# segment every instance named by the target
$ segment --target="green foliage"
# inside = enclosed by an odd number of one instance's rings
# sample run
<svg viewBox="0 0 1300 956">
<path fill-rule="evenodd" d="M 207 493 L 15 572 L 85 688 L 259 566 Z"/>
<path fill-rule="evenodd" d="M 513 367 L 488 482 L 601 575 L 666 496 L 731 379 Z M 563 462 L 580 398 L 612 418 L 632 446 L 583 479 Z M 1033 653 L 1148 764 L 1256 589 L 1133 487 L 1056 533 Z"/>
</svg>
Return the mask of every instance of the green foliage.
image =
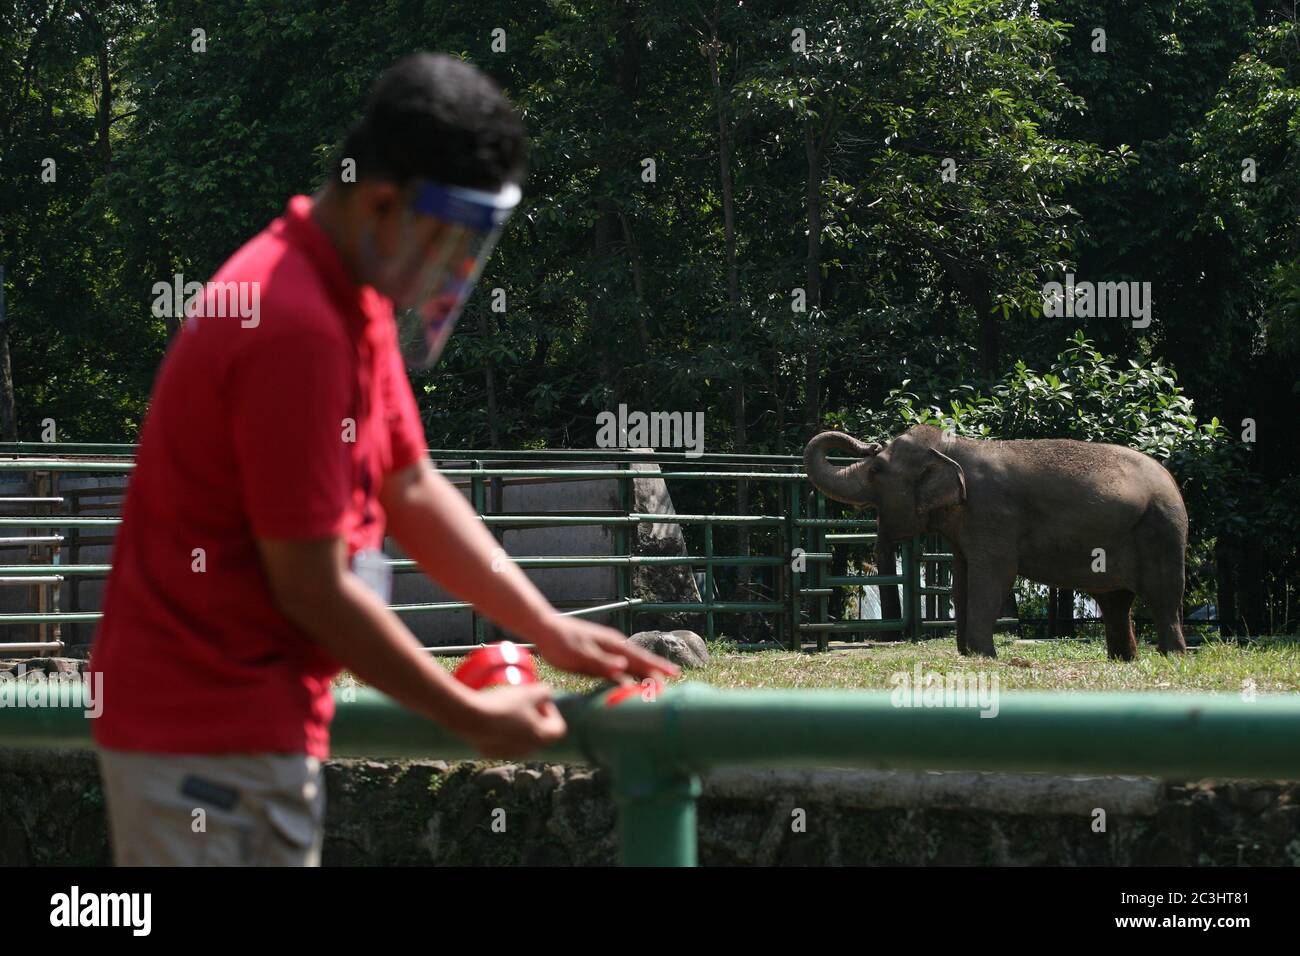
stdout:
<svg viewBox="0 0 1300 956">
<path fill-rule="evenodd" d="M 1165 461 L 1178 454 L 1203 453 L 1223 441 L 1227 434 L 1217 418 L 1198 424 L 1190 400 L 1177 385 L 1175 372 L 1152 360 L 1120 362 L 1113 356 L 1105 356 L 1078 330 L 1067 347 L 1044 373 L 1035 372 L 1020 359 L 1004 380 L 984 395 L 965 385 L 952 390 L 946 403 L 922 404 L 914 393 L 895 389 L 887 402 L 904 426 L 930 422 L 971 437 L 1004 439 L 1054 437 L 1128 445 Z"/>
<path fill-rule="evenodd" d="M 1191 399 L 1180 389 L 1173 371 L 1153 359 L 1121 361 L 1101 352 L 1078 330 L 1067 347 L 1042 374 L 1019 361 L 1003 380 L 986 393 L 967 385 L 947 388 L 932 380 L 923 391 L 916 382 L 905 382 L 888 396 L 881 414 L 862 433 L 881 439 L 915 424 L 934 424 L 969 438 L 994 439 L 1068 438 L 1128 446 L 1165 462 L 1179 482 L 1198 519 L 1198 530 L 1204 535 L 1216 522 L 1233 517 L 1232 501 L 1224 501 L 1231 475 L 1244 466 L 1244 450 L 1232 441 L 1218 417 L 1198 422 Z"/>
<path fill-rule="evenodd" d="M 504 236 L 439 367 L 414 379 L 432 446 L 591 446 L 597 412 L 623 402 L 643 410 L 705 411 L 707 450 L 791 453 L 824 424 L 889 431 L 903 424 L 905 407 L 994 437 L 1069 436 L 1134 444 L 1168 461 L 1187 491 L 1198 541 L 1266 547 L 1269 600 L 1293 606 L 1300 587 L 1295 501 L 1300 451 L 1289 438 L 1300 378 L 1300 46 L 1294 12 L 1245 0 L 926 0 L 567 3 L 563 0 L 416 0 L 368 5 L 286 4 L 263 0 L 133 0 L 75 5 L 21 1 L 0 5 L 0 244 L 19 436 L 31 440 L 51 417 L 62 440 L 132 440 L 174 322 L 151 315 L 151 285 L 179 273 L 202 280 L 298 192 L 312 192 L 337 172 L 327 164 L 377 73 L 400 55 L 423 47 L 451 51 L 493 74 L 523 111 L 533 141 L 524 207 Z M 1041 284 L 1068 271 L 1092 280 L 1151 282 L 1155 314 L 1149 329 L 1098 318 L 1062 352 L 1063 326 L 1041 316 Z M 1245 418 L 1257 422 L 1261 453 L 1247 453 L 1235 439 Z M 491 312 L 487 289 L 505 290 L 506 312 Z M 57 161 L 57 183 L 40 181 L 45 159 Z M 505 29 L 506 51 L 491 50 L 495 28 Z M 1106 52 L 1094 50 L 1095 29 L 1106 29 Z M 656 162 L 655 181 L 642 179 L 643 160 Z M 729 229 L 723 171 L 732 185 Z"/>
</svg>

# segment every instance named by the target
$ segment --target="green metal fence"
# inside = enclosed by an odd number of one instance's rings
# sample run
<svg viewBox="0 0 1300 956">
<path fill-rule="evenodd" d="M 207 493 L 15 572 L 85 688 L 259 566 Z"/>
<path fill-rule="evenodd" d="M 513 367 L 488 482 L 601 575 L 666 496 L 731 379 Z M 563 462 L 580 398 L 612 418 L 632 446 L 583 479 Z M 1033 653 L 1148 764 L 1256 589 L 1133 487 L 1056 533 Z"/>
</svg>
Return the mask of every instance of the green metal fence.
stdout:
<svg viewBox="0 0 1300 956">
<path fill-rule="evenodd" d="M 859 515 L 832 515 L 835 506 L 808 485 L 799 458 L 788 456 L 713 454 L 691 458 L 682 452 L 629 452 L 594 450 L 465 452 L 433 449 L 434 461 L 464 463 L 465 467 L 442 467 L 442 474 L 468 490 L 469 499 L 490 529 L 598 526 L 612 529 L 615 555 L 521 557 L 516 559 L 523 568 L 614 567 L 615 599 L 569 610 L 574 614 L 614 613 L 621 629 L 631 633 L 639 616 L 668 613 L 701 616 L 706 638 L 715 639 L 721 629 L 719 616 L 760 615 L 767 619 L 778 644 L 799 649 L 810 638 L 823 650 L 831 638 L 859 639 L 869 633 L 916 639 L 932 628 L 951 627 L 946 588 L 933 580 L 952 556 L 940 550 L 938 540 L 915 539 L 902 543 L 902 568 L 897 574 L 832 574 L 836 548 L 872 547 L 876 522 Z M 40 588 L 36 611 L 0 615 L 0 626 L 31 625 L 41 630 L 21 648 L 57 650 L 62 645 L 61 626 L 95 623 L 98 612 L 62 608 L 63 586 L 107 574 L 108 565 L 77 563 L 76 547 L 86 534 L 110 535 L 120 521 L 119 517 L 81 514 L 0 515 L 0 537 L 12 530 L 11 542 L 31 541 L 29 563 L 0 567 L 0 580 Z M 0 443 L 0 479 L 7 473 L 25 475 L 42 500 L 60 503 L 59 477 L 68 474 L 129 474 L 132 446 L 86 444 Z M 743 481 L 766 489 L 754 497 L 777 505 L 768 514 L 643 514 L 632 510 L 634 480 L 654 477 L 673 484 L 705 482 L 727 487 Z M 618 482 L 619 512 L 497 513 L 490 507 L 492 483 L 611 481 Z M 633 598 L 632 570 L 653 565 L 685 567 L 703 572 L 701 601 L 649 601 Z M 890 620 L 833 617 L 835 590 L 901 586 L 901 618 Z M 700 552 L 671 556 L 636 554 L 633 545 L 638 524 L 675 524 L 699 533 Z M 718 569 L 759 568 L 763 593 L 719 598 L 716 585 Z M 766 536 L 764 553 L 718 554 L 715 535 L 743 527 Z M 489 639 L 488 624 L 465 603 L 448 601 L 392 606 L 401 615 L 470 610 L 475 642 Z M 396 560 L 393 569 L 400 574 L 418 570 L 411 560 Z M 62 549 L 72 545 L 72 561 L 64 560 Z M 659 471 L 637 470 L 652 463 Z M 922 587 L 922 567 L 930 569 Z"/>
</svg>

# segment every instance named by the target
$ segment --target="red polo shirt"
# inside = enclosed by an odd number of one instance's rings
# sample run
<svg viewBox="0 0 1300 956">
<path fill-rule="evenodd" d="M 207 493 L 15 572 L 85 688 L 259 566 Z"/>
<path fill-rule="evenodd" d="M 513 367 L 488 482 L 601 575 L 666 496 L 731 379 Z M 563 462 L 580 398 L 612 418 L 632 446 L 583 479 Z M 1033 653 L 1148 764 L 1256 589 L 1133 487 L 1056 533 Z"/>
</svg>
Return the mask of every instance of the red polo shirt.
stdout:
<svg viewBox="0 0 1300 956">
<path fill-rule="evenodd" d="M 275 608 L 254 539 L 347 538 L 350 551 L 382 545 L 385 518 L 376 496 L 384 475 L 415 463 L 426 451 L 422 426 L 397 346 L 390 302 L 372 289 L 355 287 L 327 236 L 311 217 L 310 197 L 291 199 L 284 214 L 234 254 L 210 281 L 203 314 L 185 321 L 163 361 L 144 426 L 112 558 L 112 566 L 90 668 L 103 674 L 103 714 L 93 722 L 95 740 L 105 748 L 170 754 L 297 753 L 326 757 L 333 704 L 329 686 L 340 666 Z M 213 295 L 234 287 L 224 318 Z"/>
</svg>

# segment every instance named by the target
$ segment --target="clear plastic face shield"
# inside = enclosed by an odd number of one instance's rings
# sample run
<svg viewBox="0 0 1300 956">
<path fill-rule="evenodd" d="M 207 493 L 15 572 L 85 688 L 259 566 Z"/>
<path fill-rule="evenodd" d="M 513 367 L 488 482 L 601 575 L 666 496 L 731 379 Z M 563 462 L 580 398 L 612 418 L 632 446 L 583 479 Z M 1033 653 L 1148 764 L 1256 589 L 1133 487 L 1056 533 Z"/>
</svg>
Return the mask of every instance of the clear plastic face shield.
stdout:
<svg viewBox="0 0 1300 956">
<path fill-rule="evenodd" d="M 408 366 L 416 370 L 430 368 L 441 354 L 464 305 L 509 216 L 521 199 L 521 190 L 517 184 L 508 184 L 495 193 L 444 185 L 426 180 L 419 183 L 406 215 L 401 250 L 393 267 L 393 297 L 399 344 Z"/>
</svg>

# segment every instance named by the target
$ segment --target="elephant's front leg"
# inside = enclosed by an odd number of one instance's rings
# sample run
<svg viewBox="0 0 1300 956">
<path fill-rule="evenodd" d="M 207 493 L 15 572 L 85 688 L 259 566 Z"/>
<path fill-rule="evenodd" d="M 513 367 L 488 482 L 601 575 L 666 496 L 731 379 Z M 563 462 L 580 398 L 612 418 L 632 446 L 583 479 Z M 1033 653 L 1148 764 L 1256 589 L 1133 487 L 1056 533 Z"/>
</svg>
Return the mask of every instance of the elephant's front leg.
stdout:
<svg viewBox="0 0 1300 956">
<path fill-rule="evenodd" d="M 968 559 L 964 587 L 966 610 L 964 618 L 966 624 L 965 635 L 966 653 L 996 657 L 993 636 L 996 624 L 1002 610 L 1004 599 L 1015 578 L 1015 562 L 1004 555 L 990 560 L 982 556 Z"/>
<path fill-rule="evenodd" d="M 897 574 L 897 567 L 894 554 L 895 542 L 878 532 L 875 549 L 876 574 L 892 576 Z M 901 602 L 898 585 L 881 585 L 879 589 L 881 604 L 881 618 L 885 620 L 897 620 L 902 618 Z"/>
<path fill-rule="evenodd" d="M 952 566 L 952 590 L 956 643 L 960 654 L 968 655 L 966 612 L 966 592 L 967 564 L 965 558 L 954 549 L 954 556 Z"/>
</svg>

